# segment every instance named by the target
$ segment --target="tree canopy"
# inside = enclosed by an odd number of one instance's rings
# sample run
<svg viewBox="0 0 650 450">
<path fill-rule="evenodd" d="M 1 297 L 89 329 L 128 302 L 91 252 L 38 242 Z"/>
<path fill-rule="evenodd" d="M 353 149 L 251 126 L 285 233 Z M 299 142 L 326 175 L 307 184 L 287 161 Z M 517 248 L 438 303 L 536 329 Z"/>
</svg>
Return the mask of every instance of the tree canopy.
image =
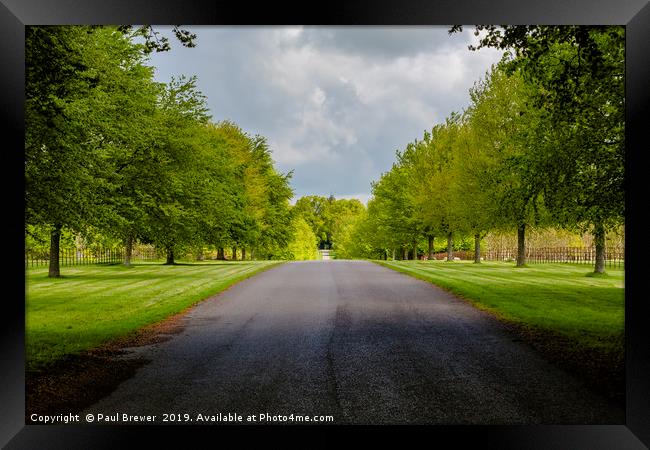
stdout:
<svg viewBox="0 0 650 450">
<path fill-rule="evenodd" d="M 595 272 L 604 272 L 604 234 L 624 222 L 624 27 L 584 26 L 476 26 L 479 45 L 469 47 L 474 51 L 487 46 L 507 50 L 502 61 L 491 69 L 470 91 L 470 105 L 460 113 L 454 113 L 397 152 L 393 167 L 372 184 L 372 194 L 367 215 L 355 226 L 373 239 L 373 245 L 358 251 L 360 255 L 372 248 L 373 257 L 385 257 L 389 252 L 408 259 L 407 246 L 412 245 L 411 258 L 417 258 L 421 240 L 426 239 L 431 257 L 436 236 L 447 236 L 448 259 L 452 257 L 454 237 L 474 236 L 475 242 L 475 261 L 479 263 L 480 241 L 488 231 L 516 229 L 519 236 L 517 266 L 525 266 L 525 232 L 531 227 L 556 227 L 593 233 L 597 254 Z M 462 26 L 454 26 L 449 34 L 462 30 Z"/>
<path fill-rule="evenodd" d="M 239 247 L 264 258 L 275 258 L 288 243 L 293 233 L 289 201 L 293 194 L 290 184 L 291 173 L 283 174 L 276 170 L 265 137 L 249 134 L 230 121 L 213 122 L 203 94 L 196 88 L 196 77 L 179 77 L 165 84 L 154 81 L 152 67 L 148 66 L 148 54 L 155 49 L 163 51 L 169 47 L 136 42 L 134 36 L 155 32 L 150 28 L 71 26 L 29 26 L 26 31 L 26 111 L 25 174 L 26 232 L 36 234 L 41 230 L 51 233 L 50 276 L 59 276 L 58 257 L 61 235 L 67 233 L 89 236 L 101 229 L 101 235 L 123 240 L 128 251 L 135 241 L 151 243 L 166 253 L 168 263 L 173 264 L 177 255 L 192 251 L 200 255 L 205 248 Z M 193 36 L 178 30 L 182 43 L 191 45 Z"/>
</svg>

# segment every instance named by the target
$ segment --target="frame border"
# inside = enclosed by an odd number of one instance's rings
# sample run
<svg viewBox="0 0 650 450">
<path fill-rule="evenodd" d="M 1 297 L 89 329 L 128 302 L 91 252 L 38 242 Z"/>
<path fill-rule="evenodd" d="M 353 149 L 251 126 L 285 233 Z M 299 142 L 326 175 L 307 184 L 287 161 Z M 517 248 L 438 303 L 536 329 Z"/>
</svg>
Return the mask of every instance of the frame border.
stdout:
<svg viewBox="0 0 650 450">
<path fill-rule="evenodd" d="M 252 8 L 245 3 L 197 1 L 151 0 L 95 0 L 83 2 L 72 0 L 0 0 L 0 43 L 3 65 L 1 84 L 3 95 L 1 113 L 6 129 L 2 162 L 6 172 L 2 180 L 6 202 L 12 210 L 24 212 L 24 199 L 18 187 L 24 187 L 24 163 L 21 153 L 14 151 L 24 146 L 24 26 L 35 24 L 111 24 L 134 23 L 204 25 L 302 24 L 307 25 L 438 25 L 491 23 L 544 24 L 579 24 L 626 25 L 626 241 L 643 243 L 643 197 L 641 153 L 648 148 L 646 132 L 650 107 L 650 69 L 647 64 L 650 53 L 650 3 L 646 0 L 549 0 L 542 2 L 509 0 L 413 1 L 394 3 L 367 0 L 330 3 L 315 7 L 262 3 Z M 626 285 L 625 289 L 626 345 L 626 425 L 456 426 L 334 427 L 365 432 L 369 427 L 379 439 L 385 431 L 425 431 L 436 438 L 450 438 L 457 444 L 477 444 L 489 448 L 641 449 L 650 446 L 650 350 L 648 326 L 648 305 L 643 299 L 641 250 L 626 244 Z M 11 296 L 4 306 L 1 346 L 0 397 L 4 412 L 0 426 L 0 445 L 7 448 L 106 448 L 129 444 L 133 439 L 144 437 L 169 445 L 176 442 L 187 445 L 187 438 L 202 439 L 233 434 L 233 427 L 161 426 L 58 426 L 24 425 L 25 403 L 24 304 Z M 9 214 L 4 223 L 14 246 L 5 257 L 11 261 L 4 273 L 16 289 L 9 292 L 25 292 L 25 276 L 22 264 L 23 250 L 19 236 L 23 236 L 24 223 L 19 214 Z M 279 427 L 263 427 L 265 434 L 274 433 Z M 321 427 L 304 426 L 301 430 L 320 431 Z M 256 434 L 244 432 L 246 439 Z M 261 428 L 246 426 L 247 431 Z"/>
</svg>

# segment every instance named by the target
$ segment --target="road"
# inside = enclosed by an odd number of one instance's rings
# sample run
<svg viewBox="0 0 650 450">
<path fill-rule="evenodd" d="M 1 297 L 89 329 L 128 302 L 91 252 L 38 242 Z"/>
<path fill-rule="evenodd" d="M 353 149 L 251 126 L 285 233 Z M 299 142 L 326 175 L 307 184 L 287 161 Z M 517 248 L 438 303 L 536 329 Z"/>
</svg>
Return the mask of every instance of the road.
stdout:
<svg viewBox="0 0 650 450">
<path fill-rule="evenodd" d="M 291 262 L 263 272 L 196 306 L 183 318 L 184 330 L 167 341 L 133 349 L 133 355 L 144 356 L 151 361 L 107 397 L 87 409 L 84 413 L 156 415 L 158 424 L 165 413 L 187 414 L 194 423 L 199 413 L 223 424 L 218 414 L 240 414 L 245 422 L 249 416 L 264 414 L 271 416 L 298 416 L 332 416 L 335 423 L 378 424 L 624 424 L 623 410 L 585 388 L 579 381 L 545 361 L 538 353 L 510 334 L 496 320 L 433 285 L 365 261 L 332 261 Z"/>
</svg>

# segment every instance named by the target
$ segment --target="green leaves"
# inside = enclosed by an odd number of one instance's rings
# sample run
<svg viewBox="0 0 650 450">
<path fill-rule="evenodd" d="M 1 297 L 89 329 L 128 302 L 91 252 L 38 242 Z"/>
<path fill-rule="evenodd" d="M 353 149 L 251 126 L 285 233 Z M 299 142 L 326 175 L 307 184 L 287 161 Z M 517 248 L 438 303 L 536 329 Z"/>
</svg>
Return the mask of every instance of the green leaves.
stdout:
<svg viewBox="0 0 650 450">
<path fill-rule="evenodd" d="M 330 194 L 330 197 L 318 196 L 305 196 L 298 199 L 292 210 L 292 214 L 296 217 L 306 221 L 317 239 L 317 248 L 326 248 L 335 249 L 339 258 L 339 250 L 344 241 L 348 239 L 349 229 L 358 217 L 366 211 L 364 205 L 357 199 L 337 199 Z"/>
<path fill-rule="evenodd" d="M 293 230 L 292 237 L 287 247 L 286 259 L 301 260 L 313 260 L 318 259 L 318 239 L 305 219 L 300 216 L 295 216 L 292 225 Z"/>
<path fill-rule="evenodd" d="M 153 68 L 146 65 L 147 53 L 153 49 L 164 50 L 165 40 L 159 41 L 160 47 L 138 45 L 131 40 L 135 35 L 158 36 L 152 28 L 63 26 L 59 27 L 28 27 L 26 31 L 26 131 L 25 152 L 26 174 L 26 227 L 40 228 L 59 223 L 67 231 L 89 235 L 100 229 L 103 235 L 125 240 L 140 239 L 179 255 L 191 248 L 232 245 L 258 249 L 258 254 L 269 258 L 291 239 L 289 200 L 293 194 L 289 185 L 290 175 L 276 173 L 266 139 L 260 136 L 251 136 L 230 122 L 211 123 L 206 98 L 198 89 L 196 77 L 180 77 L 164 84 L 153 81 Z M 195 36 L 176 28 L 177 38 L 191 47 Z"/>
<path fill-rule="evenodd" d="M 510 71 L 520 71 L 531 88 L 531 103 L 543 111 L 537 128 L 541 154 L 534 159 L 536 169 L 545 174 L 546 181 L 543 185 L 545 200 L 558 223 L 564 227 L 582 223 L 584 230 L 593 224 L 606 223 L 608 228 L 622 223 L 624 215 L 624 103 L 625 39 L 624 28 L 620 26 L 572 26 L 568 27 L 540 26 L 530 27 L 506 26 L 501 34 L 488 29 L 489 39 L 482 41 L 480 46 L 495 46 L 516 49 L 518 56 L 506 64 Z"/>
<path fill-rule="evenodd" d="M 471 103 L 463 114 L 455 113 L 398 152 L 392 169 L 373 184 L 373 199 L 369 202 L 367 224 L 371 224 L 381 247 L 399 249 L 424 236 L 435 237 L 451 232 L 462 235 L 483 235 L 489 230 L 512 229 L 534 225 L 586 230 L 602 227 L 610 230 L 624 220 L 624 29 L 620 27 L 477 26 L 475 35 L 480 36 L 479 45 L 469 48 L 493 47 L 508 51 L 503 60 L 469 91 Z M 462 26 L 453 26 L 449 34 L 461 31 Z"/>
</svg>

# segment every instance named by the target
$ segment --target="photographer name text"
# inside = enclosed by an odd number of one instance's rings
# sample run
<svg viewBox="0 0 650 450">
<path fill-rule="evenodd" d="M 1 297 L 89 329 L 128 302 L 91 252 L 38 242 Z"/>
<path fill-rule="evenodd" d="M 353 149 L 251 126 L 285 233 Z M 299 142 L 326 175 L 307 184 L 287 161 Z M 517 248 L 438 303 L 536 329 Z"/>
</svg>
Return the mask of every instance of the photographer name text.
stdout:
<svg viewBox="0 0 650 450">
<path fill-rule="evenodd" d="M 330 415 L 271 414 L 264 413 L 244 415 L 230 412 L 213 414 L 209 413 L 198 413 L 194 414 L 184 413 L 164 413 L 160 415 L 143 415 L 123 413 L 89 413 L 82 417 L 80 414 L 71 414 L 48 415 L 30 414 L 31 423 L 54 424 L 82 423 L 85 419 L 85 423 L 159 423 L 172 422 L 217 423 L 303 423 L 334 422 L 334 417 Z"/>
</svg>

